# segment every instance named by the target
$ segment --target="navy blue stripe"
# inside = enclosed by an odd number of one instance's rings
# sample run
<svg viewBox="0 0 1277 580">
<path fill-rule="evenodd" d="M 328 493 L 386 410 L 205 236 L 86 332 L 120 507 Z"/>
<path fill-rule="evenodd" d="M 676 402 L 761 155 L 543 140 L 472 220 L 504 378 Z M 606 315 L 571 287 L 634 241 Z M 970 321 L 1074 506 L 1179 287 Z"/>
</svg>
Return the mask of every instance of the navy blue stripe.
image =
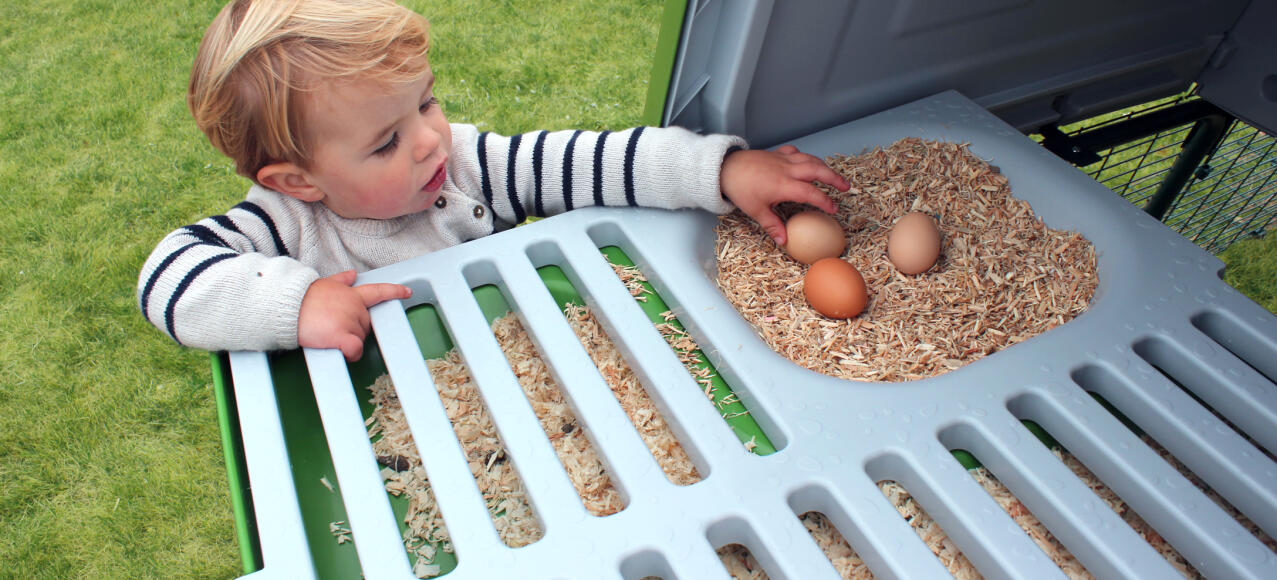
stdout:
<svg viewBox="0 0 1277 580">
<path fill-rule="evenodd" d="M 593 168 L 593 193 L 595 206 L 604 206 L 603 191 L 603 155 L 606 139 L 610 132 L 604 131 L 599 134 L 594 151 Z"/>
<path fill-rule="evenodd" d="M 236 205 L 235 208 L 244 210 L 258 217 L 267 228 L 274 242 L 276 251 L 278 256 L 290 256 L 288 249 L 284 243 L 275 223 L 268 213 L 259 206 L 249 201 L 245 201 Z"/>
<path fill-rule="evenodd" d="M 507 186 L 506 191 L 508 200 L 514 211 L 516 224 L 521 223 L 526 219 L 526 214 L 518 196 L 517 183 L 515 174 L 517 155 L 518 149 L 521 143 L 522 135 L 516 135 L 511 138 L 506 171 L 506 178 Z"/>
<path fill-rule="evenodd" d="M 247 236 L 240 230 L 232 219 L 226 215 L 216 215 L 209 218 L 223 228 L 230 231 L 247 240 L 252 247 L 253 251 L 257 251 L 256 245 L 251 238 Z"/>
<path fill-rule="evenodd" d="M 140 307 L 144 315 L 148 317 L 147 310 L 149 303 L 149 299 L 154 287 L 162 273 L 170 267 L 174 261 L 187 251 L 195 247 L 205 245 L 201 242 L 192 242 L 169 254 L 156 268 L 152 273 L 144 286 L 140 302 Z"/>
<path fill-rule="evenodd" d="M 194 224 L 183 227 L 182 230 L 204 243 L 230 249 L 231 245 L 210 228 L 199 224 Z"/>
<path fill-rule="evenodd" d="M 637 127 L 633 131 L 628 142 L 625 153 L 624 164 L 624 188 L 626 201 L 629 206 L 637 206 L 634 184 L 634 160 L 638 141 L 645 127 Z"/>
<path fill-rule="evenodd" d="M 221 227 L 237 234 L 243 235 L 234 222 L 227 215 L 217 215 L 209 217 Z"/>
<path fill-rule="evenodd" d="M 534 175 L 534 211 L 536 216 L 541 217 L 545 216 L 542 198 L 542 168 L 544 143 L 547 136 L 548 132 L 542 131 L 539 135 L 534 145 L 533 156 L 532 160 Z"/>
<path fill-rule="evenodd" d="M 481 174 L 481 186 L 485 201 L 488 207 L 492 207 L 492 192 L 487 163 L 486 140 L 488 132 L 482 132 L 479 136 L 477 144 L 477 150 Z"/>
<path fill-rule="evenodd" d="M 574 148 L 577 139 L 582 132 L 581 130 L 577 130 L 572 135 L 567 144 L 563 162 L 562 177 L 562 188 L 565 208 L 568 212 L 573 209 L 572 184 L 572 179 Z"/>
<path fill-rule="evenodd" d="M 171 337 L 181 345 L 181 341 L 176 335 L 175 331 L 174 316 L 176 304 L 181 297 L 193 282 L 204 270 L 221 261 L 237 256 L 238 254 L 228 252 L 207 259 L 191 269 L 179 284 L 170 298 L 165 311 L 165 322 L 166 328 Z"/>
</svg>

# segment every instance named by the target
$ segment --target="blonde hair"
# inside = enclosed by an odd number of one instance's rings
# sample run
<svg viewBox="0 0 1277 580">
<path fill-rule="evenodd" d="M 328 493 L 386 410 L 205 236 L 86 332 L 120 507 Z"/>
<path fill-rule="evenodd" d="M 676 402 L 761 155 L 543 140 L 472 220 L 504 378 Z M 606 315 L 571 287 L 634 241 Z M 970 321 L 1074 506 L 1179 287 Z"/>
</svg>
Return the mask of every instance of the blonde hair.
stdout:
<svg viewBox="0 0 1277 580">
<path fill-rule="evenodd" d="M 272 163 L 288 161 L 307 168 L 311 153 L 305 135 L 305 95 L 324 81 L 347 79 L 370 80 L 387 85 L 419 80 L 427 69 L 428 25 L 422 16 L 389 0 L 234 0 L 226 5 L 210 25 L 201 43 L 192 69 L 186 104 L 200 127 L 214 146 L 234 161 L 237 172 L 255 181 L 258 170 Z"/>
</svg>

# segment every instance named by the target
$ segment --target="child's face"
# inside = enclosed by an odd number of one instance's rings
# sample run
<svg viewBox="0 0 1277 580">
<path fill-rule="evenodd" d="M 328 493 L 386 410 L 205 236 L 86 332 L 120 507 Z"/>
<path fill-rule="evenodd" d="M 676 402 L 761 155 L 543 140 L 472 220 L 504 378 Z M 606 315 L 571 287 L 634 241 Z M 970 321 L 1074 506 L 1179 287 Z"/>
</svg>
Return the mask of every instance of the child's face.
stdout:
<svg viewBox="0 0 1277 580">
<path fill-rule="evenodd" d="M 314 140 L 313 154 L 308 173 L 311 181 L 323 194 L 322 202 L 341 217 L 388 219 L 422 211 L 431 206 L 440 196 L 452 147 L 450 126 L 433 95 L 434 75 L 428 69 L 422 79 L 413 83 L 386 88 L 370 81 L 357 81 L 325 85 L 317 90 L 310 102 L 310 138 Z"/>
</svg>

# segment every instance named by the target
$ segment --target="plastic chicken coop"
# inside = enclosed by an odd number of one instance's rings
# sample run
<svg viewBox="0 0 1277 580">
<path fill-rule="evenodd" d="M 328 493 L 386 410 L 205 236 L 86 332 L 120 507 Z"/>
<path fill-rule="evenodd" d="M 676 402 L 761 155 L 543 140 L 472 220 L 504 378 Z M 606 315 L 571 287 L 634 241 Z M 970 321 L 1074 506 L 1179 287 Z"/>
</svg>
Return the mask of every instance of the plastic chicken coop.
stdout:
<svg viewBox="0 0 1277 580">
<path fill-rule="evenodd" d="M 853 154 L 909 137 L 969 144 L 970 152 L 998 166 L 1013 190 L 1048 227 L 1081 233 L 1097 250 L 1098 289 L 1085 312 L 1062 326 L 935 378 L 890 384 L 839 379 L 800 368 L 769 348 L 716 287 L 715 216 L 703 212 L 593 208 L 574 211 L 361 275 L 359 283 L 393 281 L 413 287 L 413 299 L 372 308 L 374 332 L 363 360 L 348 365 L 338 351 L 220 353 L 213 364 L 247 578 L 412 578 L 416 562 L 404 545 L 402 500 L 388 494 L 368 432 L 369 384 L 389 372 L 450 538 L 451 551 L 432 572 L 455 578 L 727 578 L 718 548 L 740 544 L 770 578 L 838 578 L 838 572 L 798 518 L 812 511 L 822 513 L 876 578 L 938 578 L 950 574 L 877 486 L 887 480 L 901 483 L 983 577 L 1044 579 L 1065 575 L 970 475 L 968 455 L 997 477 L 1092 576 L 1104 578 L 1175 578 L 1177 570 L 1052 453 L 1066 448 L 1204 578 L 1277 578 L 1277 556 L 1265 542 L 1277 526 L 1277 318 L 1221 281 L 1222 261 L 1158 220 L 1214 151 L 1236 118 L 1263 139 L 1277 129 L 1277 2 L 1262 0 L 1051 3 L 1019 0 L 866 2 L 713 0 L 667 3 L 649 107 L 650 122 L 744 135 L 758 149 L 791 143 L 814 155 Z M 515 549 L 501 542 L 426 364 L 451 348 L 466 362 L 544 533 L 538 541 Z M 508 311 L 526 328 L 624 499 L 624 509 L 601 518 L 585 511 L 488 324 Z M 666 479 L 564 319 L 562 301 L 580 300 L 594 311 L 703 477 L 689 486 Z M 599 249 L 630 258 L 752 417 L 744 427 L 725 422 Z M 1080 170 L 1127 141 L 1183 125 L 1197 127 L 1179 146 L 1192 159 L 1165 171 L 1140 209 Z M 1195 88 L 1195 98 L 1084 130 L 1069 125 Z M 1262 230 L 1271 213 L 1228 218 Z M 1193 481 L 1149 445 L 1150 437 L 1195 477 Z"/>
</svg>

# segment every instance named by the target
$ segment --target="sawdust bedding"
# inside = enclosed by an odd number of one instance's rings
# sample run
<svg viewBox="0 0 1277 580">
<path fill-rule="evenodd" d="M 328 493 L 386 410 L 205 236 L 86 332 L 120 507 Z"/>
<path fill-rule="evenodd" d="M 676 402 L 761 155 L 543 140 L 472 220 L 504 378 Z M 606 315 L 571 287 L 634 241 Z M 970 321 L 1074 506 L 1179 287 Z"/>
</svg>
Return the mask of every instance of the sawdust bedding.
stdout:
<svg viewBox="0 0 1277 580">
<path fill-rule="evenodd" d="M 1006 178 L 959 145 L 905 139 L 888 148 L 829 160 L 855 187 L 846 195 L 829 191 L 842 202 L 839 217 L 852 235 L 848 252 L 874 292 L 867 313 L 850 321 L 819 320 L 802 302 L 800 267 L 783 256 L 754 225 L 739 215 L 725 216 L 718 227 L 719 283 L 725 294 L 774 349 L 807 368 L 845 378 L 882 381 L 912 380 L 945 372 L 1062 324 L 1084 310 L 1095 289 L 1094 250 L 1079 235 L 1049 230 L 1033 217 L 1027 205 L 1009 197 Z M 534 543 L 543 533 L 465 366 L 455 351 L 427 363 L 503 542 L 515 547 Z M 625 507 L 605 468 L 515 315 L 494 320 L 493 330 L 588 511 L 602 517 Z M 388 493 L 409 497 L 404 546 L 417 557 L 416 575 L 427 578 L 440 572 L 432 562 L 437 550 L 451 551 L 447 533 L 388 375 L 372 386 L 374 411 L 368 423 Z M 683 486 L 700 480 L 699 473 L 590 310 L 571 305 L 564 314 L 670 480 Z M 894 273 L 884 257 L 885 238 L 892 219 L 912 209 L 935 215 L 946 240 L 940 263 L 931 272 L 911 278 Z M 955 578 L 977 578 L 981 575 L 901 485 L 886 480 L 878 486 Z M 1087 571 L 993 475 L 979 467 L 970 474 L 1070 578 L 1089 578 Z M 1056 450 L 1062 461 L 1187 577 L 1200 577 L 1179 554 L 1070 454 Z M 872 573 L 825 515 L 811 511 L 799 518 L 843 578 L 872 578 Z M 717 551 L 733 578 L 768 578 L 747 548 L 734 543 Z M 695 343 L 672 325 L 657 325 L 691 371 L 698 372 Z M 1156 448 L 1273 549 L 1277 546 L 1157 446 Z M 637 300 L 643 300 L 642 275 L 637 269 L 613 266 Z M 696 376 L 712 400 L 708 376 Z"/>
<path fill-rule="evenodd" d="M 982 578 L 982 575 L 904 487 L 892 480 L 878 483 L 880 491 L 953 577 L 962 580 Z M 982 466 L 969 471 L 970 475 L 999 505 L 1061 571 L 1070 579 L 1091 579 L 1095 578 L 994 475 Z M 1057 448 L 1052 451 L 1069 469 L 1142 538 L 1185 578 L 1196 580 L 1204 578 L 1183 556 L 1072 454 Z M 875 577 L 847 541 L 823 513 L 809 512 L 799 517 L 810 535 L 834 566 L 840 577 L 849 580 L 866 580 Z M 1270 550 L 1277 551 L 1277 542 L 1225 501 L 1152 439 L 1145 434 L 1141 439 L 1223 509 L 1235 518 Z M 730 576 L 742 580 L 763 580 L 770 578 L 748 549 L 738 543 L 719 548 L 718 554 Z"/>
<path fill-rule="evenodd" d="M 443 404 L 502 541 L 513 548 L 531 544 L 544 534 L 530 505 L 518 475 L 510 464 L 487 409 L 467 369 L 454 348 L 443 357 L 426 361 Z M 511 314 L 493 320 L 492 330 L 586 509 L 595 516 L 606 516 L 624 509 L 623 501 L 604 464 L 517 317 Z M 409 498 L 404 545 L 415 556 L 417 576 L 430 577 L 440 572 L 434 560 L 438 550 L 451 551 L 447 533 L 389 375 L 382 375 L 371 388 L 374 409 L 367 423 L 388 493 Z M 618 350 L 611 343 L 597 318 L 585 306 L 567 305 L 564 315 L 668 479 L 679 486 L 701 481 L 698 470 Z M 701 361 L 686 333 L 667 323 L 655 325 L 699 381 L 713 378 L 696 365 Z M 621 266 L 627 286 L 637 287 L 644 279 Z"/>
<path fill-rule="evenodd" d="M 827 375 L 854 380 L 893 382 L 916 380 L 942 374 L 1068 322 L 1086 309 L 1097 287 L 1095 248 L 1078 233 L 1049 229 L 1036 218 L 1027 203 L 1010 196 L 1009 182 L 997 169 L 972 154 L 965 145 L 910 138 L 854 156 L 833 156 L 826 161 L 853 185 L 847 193 L 824 188 L 840 204 L 837 218 L 844 226 L 849 242 L 843 256 L 863 274 L 870 296 L 865 312 L 847 321 L 823 318 L 807 305 L 801 289 L 806 266 L 787 257 L 753 221 L 738 211 L 721 217 L 717 229 L 717 284 L 724 295 L 772 349 L 801 366 Z M 942 235 L 942 254 L 933 269 L 913 277 L 898 273 L 886 258 L 886 239 L 894 220 L 913 210 L 934 216 Z M 803 208 L 783 203 L 779 210 L 785 217 Z"/>
</svg>

